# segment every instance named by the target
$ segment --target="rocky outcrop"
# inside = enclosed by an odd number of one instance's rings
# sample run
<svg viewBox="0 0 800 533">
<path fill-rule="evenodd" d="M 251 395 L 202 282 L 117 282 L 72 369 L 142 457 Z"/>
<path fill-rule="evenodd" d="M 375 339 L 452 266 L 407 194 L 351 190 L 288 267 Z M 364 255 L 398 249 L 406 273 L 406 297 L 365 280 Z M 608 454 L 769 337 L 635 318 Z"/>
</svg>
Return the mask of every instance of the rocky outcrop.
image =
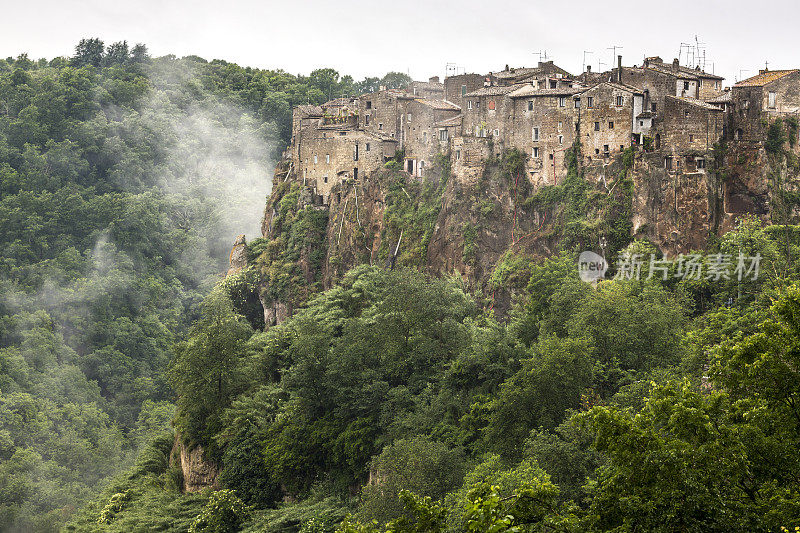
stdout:
<svg viewBox="0 0 800 533">
<path fill-rule="evenodd" d="M 175 440 L 170 458 L 170 465 L 172 466 L 177 463 L 181 468 L 183 480 L 183 492 L 198 492 L 206 488 L 211 488 L 215 489 L 219 488 L 218 479 L 219 469 L 215 462 L 205 457 L 203 447 L 198 445 L 189 450 L 177 434 Z"/>
<path fill-rule="evenodd" d="M 227 276 L 237 273 L 246 268 L 248 263 L 247 258 L 247 246 L 245 236 L 244 234 L 237 236 L 229 257 L 229 268 L 227 272 Z"/>
</svg>

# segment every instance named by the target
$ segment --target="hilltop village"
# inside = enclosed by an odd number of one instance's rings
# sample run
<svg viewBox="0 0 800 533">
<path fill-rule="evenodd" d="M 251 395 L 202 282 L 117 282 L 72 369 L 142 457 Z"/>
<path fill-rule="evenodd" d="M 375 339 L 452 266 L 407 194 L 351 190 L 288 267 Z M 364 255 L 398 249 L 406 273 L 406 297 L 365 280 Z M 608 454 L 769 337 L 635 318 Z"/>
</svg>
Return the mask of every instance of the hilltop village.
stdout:
<svg viewBox="0 0 800 533">
<path fill-rule="evenodd" d="M 616 68 L 599 74 L 589 69 L 576 77 L 548 60 L 532 68 L 508 68 L 486 74 L 460 74 L 443 79 L 434 76 L 426 82 L 414 81 L 403 90 L 387 89 L 364 95 L 334 99 L 320 106 L 304 105 L 294 108 L 292 139 L 288 155 L 297 177 L 315 192 L 315 203 L 329 204 L 331 192 L 337 184 L 371 173 L 402 152 L 404 169 L 413 176 L 423 177 L 439 153 L 450 158 L 453 174 L 467 181 L 481 174 L 484 159 L 511 147 L 526 154 L 526 172 L 533 187 L 556 184 L 566 175 L 565 153 L 576 141 L 580 141 L 582 161 L 586 168 L 606 166 L 631 146 L 670 173 L 705 173 L 714 145 L 723 139 L 735 143 L 756 144 L 764 142 L 770 117 L 797 114 L 800 109 L 800 70 L 761 70 L 757 75 L 724 89 L 721 76 L 654 57 L 647 57 L 640 66 L 625 67 L 619 55 Z"/>
</svg>

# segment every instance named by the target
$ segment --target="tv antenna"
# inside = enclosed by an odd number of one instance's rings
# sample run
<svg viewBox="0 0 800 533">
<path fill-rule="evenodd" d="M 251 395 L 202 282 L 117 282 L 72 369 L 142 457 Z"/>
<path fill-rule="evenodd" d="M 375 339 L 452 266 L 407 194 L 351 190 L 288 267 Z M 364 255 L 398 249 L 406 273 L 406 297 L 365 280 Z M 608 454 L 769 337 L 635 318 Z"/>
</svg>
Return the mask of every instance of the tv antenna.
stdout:
<svg viewBox="0 0 800 533">
<path fill-rule="evenodd" d="M 612 60 L 611 64 L 614 65 L 617 57 L 617 49 L 621 50 L 624 48 L 621 46 L 617 45 L 613 45 L 607 48 L 607 49 L 612 51 Z"/>
<path fill-rule="evenodd" d="M 588 51 L 584 50 L 583 53 L 583 59 L 582 68 L 582 72 L 585 72 L 587 64 L 586 59 L 587 54 L 593 54 L 593 51 Z"/>
<path fill-rule="evenodd" d="M 540 62 L 545 61 L 545 63 L 548 59 L 547 50 L 542 50 L 544 51 L 533 52 L 533 55 L 537 55 L 538 57 L 538 61 Z"/>
</svg>

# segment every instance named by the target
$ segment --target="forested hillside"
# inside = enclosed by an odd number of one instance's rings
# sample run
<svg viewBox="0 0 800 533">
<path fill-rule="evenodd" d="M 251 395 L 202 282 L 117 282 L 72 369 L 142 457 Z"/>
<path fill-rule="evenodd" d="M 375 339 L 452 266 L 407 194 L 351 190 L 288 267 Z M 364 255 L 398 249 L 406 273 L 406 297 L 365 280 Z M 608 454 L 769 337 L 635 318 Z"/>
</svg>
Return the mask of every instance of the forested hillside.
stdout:
<svg viewBox="0 0 800 533">
<path fill-rule="evenodd" d="M 33 61 L 24 55 L 0 61 L 0 406 L 0 531 L 54 531 L 102 487 L 107 478 L 129 467 L 151 436 L 170 428 L 175 398 L 165 375 L 175 342 L 183 338 L 190 323 L 199 316 L 199 303 L 226 270 L 230 247 L 239 232 L 256 237 L 276 158 L 288 141 L 292 105 L 324 102 L 332 94 L 355 91 L 353 80 L 326 68 L 304 77 L 193 57 L 150 57 L 145 46 L 82 40 L 72 57 Z M 404 75 L 391 74 L 383 81 L 403 83 Z M 361 82 L 367 88 L 381 81 L 376 78 Z"/>
<path fill-rule="evenodd" d="M 509 314 L 496 313 L 490 298 L 457 278 L 428 276 L 420 264 L 444 184 L 413 183 L 392 161 L 386 167 L 386 215 L 395 226 L 414 229 L 411 250 L 391 269 L 363 264 L 343 274 L 329 291 L 303 277 L 300 259 L 312 264 L 328 223 L 326 211 L 303 202 L 300 187 L 287 181 L 274 194 L 274 239 L 257 238 L 269 177 L 289 134 L 291 106 L 404 81 L 401 74 L 358 82 L 324 69 L 303 77 L 195 58 L 150 58 L 144 48 L 86 40 L 69 59 L 35 62 L 24 57 L 0 62 L 0 228 L 2 232 L 0 357 L 0 529 L 11 531 L 232 531 L 373 532 L 791 531 L 800 526 L 800 231 L 789 213 L 780 226 L 747 216 L 690 261 L 704 268 L 699 276 L 686 276 L 686 257 L 651 271 L 652 243 L 631 240 L 623 199 L 606 200 L 615 257 L 643 257 L 642 275 L 590 284 L 580 280 L 576 263 L 582 244 L 606 221 L 586 215 L 598 197 L 585 183 L 575 156 L 564 184 L 522 194 L 529 205 L 545 202 L 561 215 L 550 229 L 555 247 L 546 259 L 509 251 L 492 270 L 491 284 L 515 286 Z M 218 487 L 186 494 L 175 435 L 186 450 L 199 445 L 219 469 Z M 257 286 L 268 278 L 271 288 L 296 291 L 298 306 L 292 317 L 265 331 Z M 223 279 L 230 246 L 242 231 L 249 235 L 244 269 Z M 736 270 L 739 256 L 760 259 L 758 272 Z M 779 142 L 770 157 L 791 158 Z M 486 172 L 485 180 L 509 180 L 502 172 Z"/>
</svg>

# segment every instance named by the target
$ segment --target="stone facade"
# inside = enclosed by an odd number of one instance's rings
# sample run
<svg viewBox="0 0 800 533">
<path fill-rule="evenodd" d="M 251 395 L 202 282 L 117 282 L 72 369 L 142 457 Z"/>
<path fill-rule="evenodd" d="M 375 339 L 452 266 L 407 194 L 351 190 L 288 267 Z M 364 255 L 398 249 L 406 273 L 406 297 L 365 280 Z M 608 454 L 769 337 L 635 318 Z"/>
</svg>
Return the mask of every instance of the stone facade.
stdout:
<svg viewBox="0 0 800 533">
<path fill-rule="evenodd" d="M 730 119 L 729 135 L 732 140 L 750 142 L 758 142 L 766 138 L 766 128 L 771 119 L 786 116 L 798 116 L 800 112 L 800 70 L 780 70 L 772 71 L 762 70 L 758 75 L 735 84 L 731 91 Z"/>
</svg>

